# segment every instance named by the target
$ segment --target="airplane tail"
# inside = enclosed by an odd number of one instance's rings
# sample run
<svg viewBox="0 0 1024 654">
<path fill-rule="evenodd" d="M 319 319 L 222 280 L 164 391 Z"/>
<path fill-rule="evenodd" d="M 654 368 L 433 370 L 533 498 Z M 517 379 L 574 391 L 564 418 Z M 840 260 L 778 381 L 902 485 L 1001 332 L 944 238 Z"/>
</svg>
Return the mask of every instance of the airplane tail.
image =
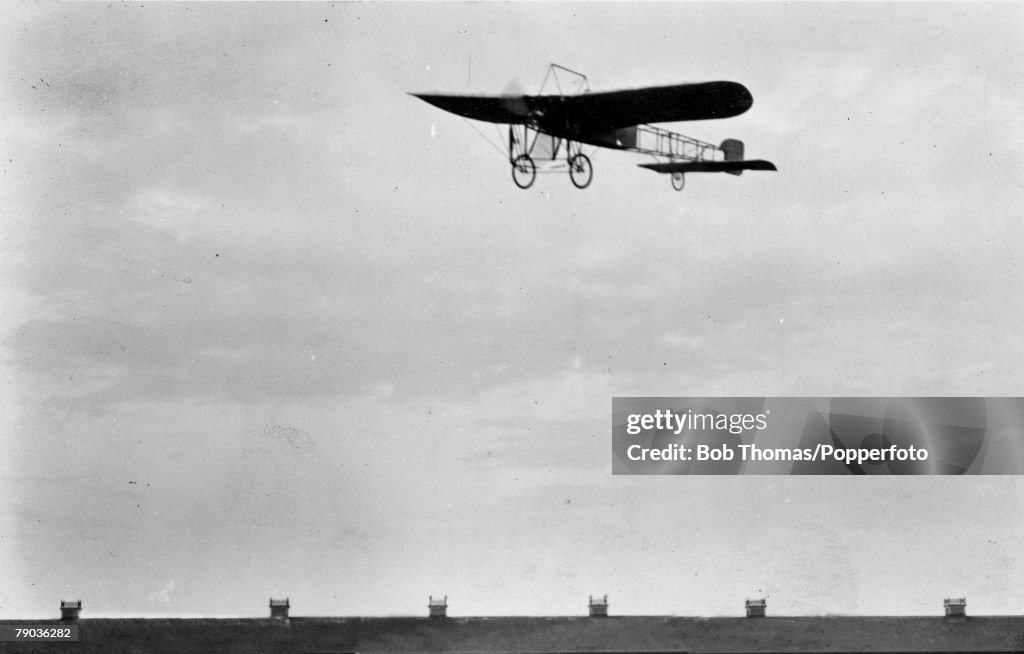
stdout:
<svg viewBox="0 0 1024 654">
<path fill-rule="evenodd" d="M 720 148 L 723 152 L 725 157 L 725 161 L 742 161 L 744 156 L 744 143 L 736 139 L 726 139 L 721 143 Z M 723 171 L 738 176 L 742 174 L 742 169 Z"/>
</svg>

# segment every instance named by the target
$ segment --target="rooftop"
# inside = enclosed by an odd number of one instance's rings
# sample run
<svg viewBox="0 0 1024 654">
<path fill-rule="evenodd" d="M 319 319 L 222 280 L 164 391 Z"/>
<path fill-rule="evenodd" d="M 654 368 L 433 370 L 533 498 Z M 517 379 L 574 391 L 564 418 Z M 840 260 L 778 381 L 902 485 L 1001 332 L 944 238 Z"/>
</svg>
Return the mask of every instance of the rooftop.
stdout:
<svg viewBox="0 0 1024 654">
<path fill-rule="evenodd" d="M 457 652 L 461 654 L 609 654 L 730 653 L 735 654 L 901 652 L 1024 652 L 1024 616 L 973 616 L 955 621 L 942 617 L 821 617 L 711 618 L 639 616 L 613 616 L 601 619 L 575 617 L 470 617 L 433 620 L 426 617 L 373 618 L 207 619 L 80 619 L 79 642 L 74 648 L 77 654 L 133 652 L 346 652 L 399 654 Z M 68 644 L 56 642 L 2 643 L 0 652 L 68 652 Z M 0 624 L 52 624 L 56 621 L 6 621 Z"/>
</svg>

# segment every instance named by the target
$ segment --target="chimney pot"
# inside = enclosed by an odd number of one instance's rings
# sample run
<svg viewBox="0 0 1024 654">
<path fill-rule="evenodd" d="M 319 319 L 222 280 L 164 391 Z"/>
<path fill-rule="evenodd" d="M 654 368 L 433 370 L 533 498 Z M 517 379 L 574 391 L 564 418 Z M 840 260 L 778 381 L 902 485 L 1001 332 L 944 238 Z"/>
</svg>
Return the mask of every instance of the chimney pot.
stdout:
<svg viewBox="0 0 1024 654">
<path fill-rule="evenodd" d="M 608 599 L 606 594 L 602 597 L 596 598 L 589 596 L 588 604 L 590 617 L 608 617 Z"/>
<path fill-rule="evenodd" d="M 961 597 L 959 598 L 948 598 L 944 599 L 945 617 L 966 617 L 966 598 Z"/>
<path fill-rule="evenodd" d="M 430 618 L 446 618 L 447 600 L 447 596 L 445 596 L 441 599 L 436 599 L 429 595 L 428 605 Z"/>
<path fill-rule="evenodd" d="M 62 621 L 77 621 L 82 607 L 82 600 L 68 601 L 61 600 L 60 604 Z"/>
<path fill-rule="evenodd" d="M 766 613 L 766 598 L 760 598 L 758 599 L 748 599 L 745 601 L 746 613 L 747 618 L 761 617 L 765 617 Z"/>
<path fill-rule="evenodd" d="M 289 619 L 290 600 L 287 597 L 283 599 L 278 599 L 270 598 L 269 605 L 271 618 Z"/>
</svg>

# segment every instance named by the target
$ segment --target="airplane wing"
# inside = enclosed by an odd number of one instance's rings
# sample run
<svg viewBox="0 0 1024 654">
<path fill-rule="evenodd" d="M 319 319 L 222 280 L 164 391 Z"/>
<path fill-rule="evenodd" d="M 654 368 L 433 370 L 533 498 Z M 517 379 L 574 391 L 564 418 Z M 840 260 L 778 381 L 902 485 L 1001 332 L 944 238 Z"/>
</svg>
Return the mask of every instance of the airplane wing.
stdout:
<svg viewBox="0 0 1024 654">
<path fill-rule="evenodd" d="M 488 122 L 516 124 L 529 123 L 549 132 L 588 134 L 641 124 L 726 118 L 741 114 L 752 106 L 753 96 L 741 83 L 718 81 L 624 90 L 567 95 L 522 96 L 492 95 L 411 94 L 444 110 L 464 117 Z"/>
<path fill-rule="evenodd" d="M 488 122 L 506 124 L 520 124 L 532 122 L 532 115 L 525 96 L 491 95 L 465 95 L 438 93 L 432 94 L 409 93 L 414 96 L 441 109 L 466 118 Z"/>
<path fill-rule="evenodd" d="M 753 98 L 749 91 L 740 83 L 719 81 L 606 92 L 598 92 L 566 97 L 564 101 L 567 116 L 587 116 L 582 122 L 592 124 L 596 127 L 619 128 L 642 124 L 726 118 L 742 114 L 752 106 Z"/>
<path fill-rule="evenodd" d="M 756 170 L 777 171 L 777 167 L 772 162 L 764 160 L 734 160 L 732 161 L 680 161 L 663 163 L 637 164 L 640 167 L 661 173 L 712 172 L 729 172 L 733 173 L 745 170 Z"/>
</svg>

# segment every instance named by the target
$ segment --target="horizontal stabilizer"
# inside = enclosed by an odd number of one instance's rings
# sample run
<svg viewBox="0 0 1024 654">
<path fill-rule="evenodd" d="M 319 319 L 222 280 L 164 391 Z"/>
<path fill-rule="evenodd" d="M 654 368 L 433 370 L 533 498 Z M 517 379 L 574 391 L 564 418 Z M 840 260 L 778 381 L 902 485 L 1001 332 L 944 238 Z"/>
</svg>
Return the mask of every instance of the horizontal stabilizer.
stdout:
<svg viewBox="0 0 1024 654">
<path fill-rule="evenodd" d="M 737 173 L 746 170 L 756 170 L 777 171 L 776 167 L 772 162 L 764 160 L 736 160 L 732 161 L 678 161 L 665 163 L 637 164 L 641 167 L 661 173 L 715 172 Z"/>
</svg>

